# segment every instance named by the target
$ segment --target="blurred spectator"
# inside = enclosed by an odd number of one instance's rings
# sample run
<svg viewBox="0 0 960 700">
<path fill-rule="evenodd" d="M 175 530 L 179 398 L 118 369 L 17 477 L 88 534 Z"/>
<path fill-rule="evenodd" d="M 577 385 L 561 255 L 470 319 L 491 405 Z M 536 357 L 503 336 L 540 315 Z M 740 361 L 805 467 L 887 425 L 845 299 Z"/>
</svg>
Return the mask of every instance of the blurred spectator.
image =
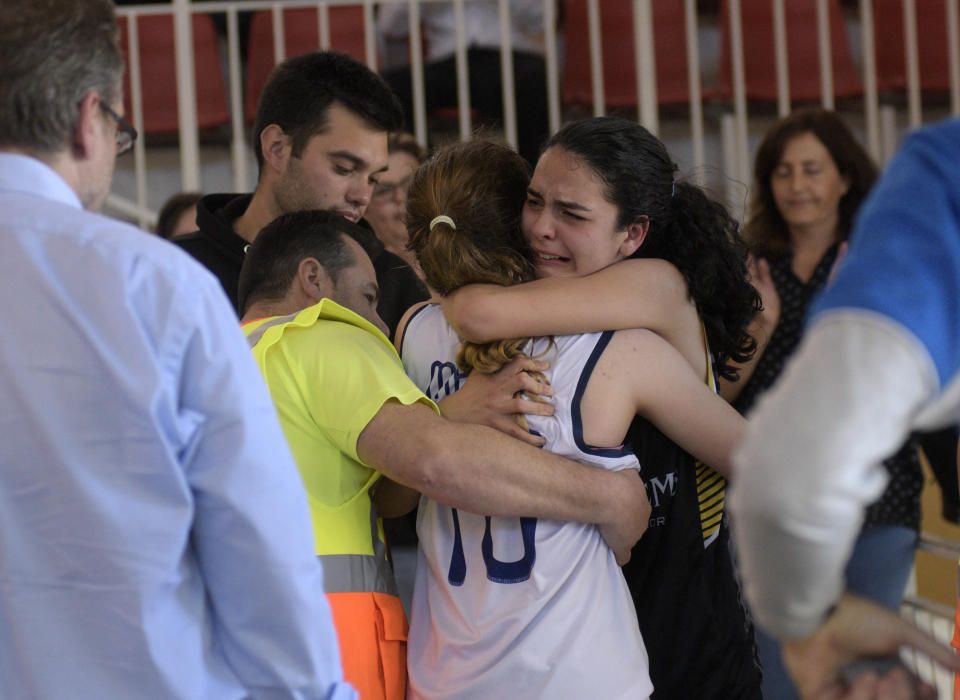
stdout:
<svg viewBox="0 0 960 700">
<path fill-rule="evenodd" d="M 533 165 L 536 161 L 540 149 L 548 134 L 546 74 L 544 57 L 544 17 L 542 0 L 510 0 L 510 6 L 517 123 L 518 151 Z M 464 4 L 464 25 L 467 53 L 471 107 L 484 123 L 501 123 L 503 110 L 500 49 L 501 45 L 498 0 L 475 0 Z M 428 115 L 440 109 L 458 107 L 455 55 L 456 24 L 453 3 L 421 3 L 420 11 L 427 54 L 424 69 L 426 111 Z M 381 8 L 377 23 L 379 32 L 388 44 L 407 39 L 409 28 L 407 4 L 390 4 Z M 385 72 L 384 77 L 400 98 L 409 130 L 413 125 L 413 106 L 411 68 L 407 66 Z"/>
<path fill-rule="evenodd" d="M 197 203 L 203 195 L 197 192 L 183 192 L 170 197 L 162 207 L 158 215 L 156 230 L 157 235 L 165 239 L 171 239 L 181 235 L 191 233 L 197 230 Z"/>
<path fill-rule="evenodd" d="M 802 340 L 803 324 L 813 297 L 825 287 L 841 246 L 845 245 L 855 216 L 877 177 L 876 168 L 837 113 L 820 109 L 799 110 L 772 125 L 757 152 L 754 173 L 755 180 L 745 235 L 759 261 L 755 267 L 755 281 L 764 299 L 764 311 L 754 327 L 759 349 L 753 360 L 742 367 L 739 381 L 724 385 L 724 393 L 744 415 L 752 409 L 758 398 L 774 385 Z M 848 590 L 897 610 L 912 566 L 919 522 L 919 502 L 922 480 L 916 444 L 910 439 L 884 463 L 891 480 L 881 499 L 867 510 L 865 525 L 845 571 Z M 782 662 L 780 645 L 758 628 L 758 645 L 764 669 L 764 696 L 787 700 L 798 696 Z"/>
<path fill-rule="evenodd" d="M 805 698 L 876 697 L 864 688 L 845 687 L 842 666 L 863 659 L 869 668 L 880 657 L 898 659 L 904 645 L 913 646 L 953 671 L 960 663 L 947 647 L 916 630 L 898 615 L 864 600 L 842 595 L 845 565 L 858 540 L 867 509 L 890 483 L 890 473 L 880 463 L 914 431 L 958 425 L 960 405 L 960 119 L 924 128 L 909 136 L 857 216 L 849 252 L 832 281 L 811 307 L 803 341 L 779 381 L 760 401 L 749 421 L 746 437 L 734 455 L 738 478 L 730 504 L 747 599 L 759 622 L 784 642 L 786 660 Z M 891 697 L 937 697 L 934 688 L 914 689 Z M 883 549 L 877 559 L 897 558 L 899 553 Z M 876 694 L 878 674 L 866 674 Z"/>
<path fill-rule="evenodd" d="M 406 222 L 406 212 L 407 194 L 413 175 L 418 167 L 426 158 L 426 151 L 411 134 L 400 132 L 391 135 L 388 142 L 388 169 L 381 176 L 375 188 L 365 216 L 387 251 L 401 258 L 423 279 L 415 257 L 407 248 L 409 238 Z"/>
</svg>

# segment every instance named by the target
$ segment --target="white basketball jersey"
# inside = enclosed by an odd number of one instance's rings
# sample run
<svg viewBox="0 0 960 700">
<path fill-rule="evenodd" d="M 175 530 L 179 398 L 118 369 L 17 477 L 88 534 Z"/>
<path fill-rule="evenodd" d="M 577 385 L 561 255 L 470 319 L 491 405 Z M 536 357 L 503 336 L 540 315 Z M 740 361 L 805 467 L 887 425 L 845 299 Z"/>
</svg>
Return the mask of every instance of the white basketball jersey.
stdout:
<svg viewBox="0 0 960 700">
<path fill-rule="evenodd" d="M 538 519 L 486 517 L 455 510 L 422 497 L 417 526 L 420 544 L 408 647 L 409 694 L 410 699 L 587 698 L 647 698 L 652 691 L 647 657 L 631 596 L 616 560 L 595 526 Z M 530 429 L 546 438 L 546 450 L 608 470 L 637 469 L 636 456 L 622 449 L 594 449 L 584 443 L 579 404 L 594 366 L 611 334 L 588 334 L 537 340 L 526 351 L 551 363 L 547 373 L 554 391 L 554 417 L 527 416 Z M 460 340 L 445 321 L 439 306 L 426 306 L 408 322 L 401 353 L 408 375 L 432 399 L 438 400 L 457 390 L 465 380 L 453 363 Z"/>
</svg>

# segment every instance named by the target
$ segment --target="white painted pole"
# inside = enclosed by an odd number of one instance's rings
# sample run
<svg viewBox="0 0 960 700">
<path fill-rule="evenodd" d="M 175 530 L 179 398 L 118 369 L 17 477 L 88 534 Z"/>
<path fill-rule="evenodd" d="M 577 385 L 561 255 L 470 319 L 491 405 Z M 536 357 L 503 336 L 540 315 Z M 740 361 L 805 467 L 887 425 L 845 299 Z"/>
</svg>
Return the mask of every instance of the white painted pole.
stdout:
<svg viewBox="0 0 960 700">
<path fill-rule="evenodd" d="M 874 20 L 872 4 L 872 0 L 860 0 L 860 15 L 863 71 L 864 77 L 864 102 L 867 143 L 870 154 L 876 163 L 881 163 L 883 155 L 881 147 L 880 130 L 879 105 L 876 66 Z"/>
<path fill-rule="evenodd" d="M 242 81 L 239 39 L 238 15 L 236 7 L 231 6 L 227 13 L 228 58 L 230 89 L 231 129 L 232 133 L 231 148 L 233 192 L 246 192 L 250 187 L 247 170 L 247 150 L 244 130 Z"/>
<path fill-rule="evenodd" d="M 948 36 L 948 56 L 949 64 L 951 112 L 953 116 L 960 116 L 960 22 L 958 22 L 958 3 L 954 0 L 947 0 L 946 5 Z"/>
<path fill-rule="evenodd" d="M 740 182 L 747 182 L 749 177 L 746 94 L 744 64 L 744 54 L 742 32 L 742 20 L 740 0 L 730 0 L 729 7 L 731 33 L 732 63 L 735 123 L 735 141 L 736 145 L 735 160 L 737 167 L 735 175 Z"/>
<path fill-rule="evenodd" d="M 735 117 L 731 114 L 725 112 L 721 117 L 721 138 L 726 201 L 728 208 L 733 212 L 740 189 L 737 185 L 742 182 L 738 173 L 740 167 L 737 154 Z"/>
<path fill-rule="evenodd" d="M 922 122 L 920 88 L 918 46 L 916 19 L 916 10 L 914 0 L 903 0 L 903 10 L 907 79 L 909 125 L 911 129 L 919 127 Z"/>
<path fill-rule="evenodd" d="M 587 0 L 589 40 L 590 48 L 591 74 L 593 97 L 594 116 L 603 116 L 605 112 L 605 105 L 603 67 L 600 11 L 599 6 L 599 0 Z"/>
<path fill-rule="evenodd" d="M 276 3 L 271 8 L 271 15 L 274 45 L 274 60 L 275 64 L 279 64 L 285 60 L 285 30 L 283 22 L 283 9 L 280 4 Z"/>
<path fill-rule="evenodd" d="M 318 37 L 319 49 L 325 51 L 330 49 L 331 45 L 329 10 L 328 6 L 326 2 L 319 2 L 317 6 Z"/>
<path fill-rule="evenodd" d="M 142 91 L 142 81 L 140 59 L 138 25 L 138 16 L 134 13 L 128 16 L 128 44 L 130 72 L 130 85 L 131 93 L 130 98 L 132 109 L 131 121 L 141 137 L 137 139 L 134 145 L 134 165 L 137 207 L 141 210 L 138 214 L 138 222 L 141 227 L 147 226 L 147 218 L 144 214 L 148 207 L 147 196 L 147 174 L 144 137 Z"/>
<path fill-rule="evenodd" d="M 791 109 L 789 78 L 788 53 L 788 39 L 787 35 L 784 8 L 784 0 L 772 0 L 773 21 L 777 90 L 778 116 L 783 117 L 788 115 Z"/>
<path fill-rule="evenodd" d="M 517 124 L 512 45 L 512 35 L 510 5 L 509 0 L 499 0 L 499 12 L 501 47 L 501 75 L 503 110 L 504 133 L 507 143 L 514 148 L 517 148 Z"/>
<path fill-rule="evenodd" d="M 880 117 L 882 138 L 883 154 L 881 165 L 885 165 L 895 153 L 897 148 L 897 136 L 896 109 L 891 105 L 884 105 L 880 110 Z"/>
<path fill-rule="evenodd" d="M 364 33 L 366 64 L 372 71 L 376 72 L 378 63 L 377 58 L 377 39 L 375 25 L 374 7 L 372 0 L 365 0 L 363 6 L 364 28 Z"/>
<path fill-rule="evenodd" d="M 639 109 L 640 123 L 655 135 L 658 133 L 658 105 L 654 30 L 651 0 L 634 0 L 633 4 L 635 59 L 635 65 L 637 81 L 637 93 L 639 100 Z"/>
<path fill-rule="evenodd" d="M 704 180 L 703 167 L 705 163 L 704 128 L 700 78 L 700 65 L 698 27 L 696 0 L 685 0 L 685 18 L 688 65 L 688 83 L 690 107 L 691 135 L 693 154 L 694 181 L 702 185 Z"/>
<path fill-rule="evenodd" d="M 423 46 L 421 33 L 419 1 L 415 0 L 408 0 L 408 28 L 410 40 L 410 60 L 415 134 L 419 143 L 427 145 L 427 131 L 424 82 L 423 63 Z"/>
<path fill-rule="evenodd" d="M 175 45 L 180 149 L 181 155 L 181 186 L 183 190 L 201 190 L 200 181 L 199 152 L 194 69 L 194 57 L 192 31 L 192 17 L 189 0 L 174 0 Z"/>
<path fill-rule="evenodd" d="M 107 197 L 105 203 L 108 208 L 114 210 L 124 216 L 137 219 L 143 227 L 153 228 L 156 224 L 157 216 L 156 212 L 149 209 L 142 208 L 135 203 L 111 192 Z"/>
<path fill-rule="evenodd" d="M 561 112 L 559 88 L 559 78 L 556 25 L 556 6 L 554 0 L 544 0 L 544 26 L 545 48 L 546 71 L 548 103 L 549 128 L 551 135 L 559 130 L 561 121 Z"/>
<path fill-rule="evenodd" d="M 824 109 L 833 110 L 835 105 L 834 93 L 831 35 L 830 28 L 830 18 L 828 0 L 817 0 L 817 15 L 819 55 L 821 84 L 821 102 Z"/>
<path fill-rule="evenodd" d="M 457 80 L 458 123 L 461 140 L 466 141 L 472 137 L 472 110 L 468 59 L 466 43 L 465 14 L 462 0 L 454 0 L 453 4 L 455 23 L 456 40 L 455 61 Z"/>
</svg>

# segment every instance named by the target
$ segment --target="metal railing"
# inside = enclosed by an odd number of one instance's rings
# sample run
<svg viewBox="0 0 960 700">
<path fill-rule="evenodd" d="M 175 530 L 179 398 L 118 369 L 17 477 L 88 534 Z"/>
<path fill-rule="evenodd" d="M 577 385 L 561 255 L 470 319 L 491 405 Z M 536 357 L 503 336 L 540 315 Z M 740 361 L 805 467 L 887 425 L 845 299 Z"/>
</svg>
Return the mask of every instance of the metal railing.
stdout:
<svg viewBox="0 0 960 700">
<path fill-rule="evenodd" d="M 954 608 L 909 592 L 902 601 L 901 614 L 944 644 L 949 644 L 952 638 L 954 627 Z M 904 662 L 917 673 L 921 678 L 937 687 L 938 691 L 937 697 L 944 698 L 952 697 L 953 676 L 925 655 L 907 650 L 903 654 Z M 960 543 L 929 534 L 922 534 L 918 543 L 918 550 L 947 559 L 952 563 L 960 560 Z"/>
<path fill-rule="evenodd" d="M 451 4 L 456 17 L 456 66 L 458 78 L 458 131 L 461 139 L 469 139 L 473 130 L 464 28 L 464 4 L 481 0 L 253 0 L 192 3 L 188 0 L 173 0 L 170 4 L 118 7 L 118 14 L 127 18 L 133 125 L 143 131 L 142 84 L 139 63 L 137 18 L 152 15 L 174 16 L 178 111 L 179 169 L 182 189 L 202 189 L 190 16 L 195 13 L 226 15 L 226 57 L 230 120 L 230 157 L 233 187 L 237 192 L 252 188 L 243 106 L 243 75 L 238 14 L 266 10 L 271 12 L 276 61 L 285 58 L 283 13 L 285 9 L 316 8 L 318 16 L 319 49 L 330 47 L 328 12 L 332 7 L 363 7 L 366 63 L 376 69 L 378 41 L 374 24 L 375 13 L 380 6 L 399 3 L 409 5 L 409 55 L 412 77 L 415 135 L 424 144 L 428 139 L 424 75 L 424 45 L 420 24 L 420 6 L 439 3 Z M 749 0 L 730 0 L 725 3 L 729 15 L 732 94 L 723 107 L 719 127 L 724 150 L 723 169 L 727 178 L 744 184 L 750 181 L 748 130 L 750 117 L 746 86 L 751 67 L 745 59 L 741 5 Z M 884 162 L 896 145 L 895 114 L 883 107 L 877 87 L 873 0 L 860 0 L 855 14 L 861 39 L 860 68 L 863 86 L 863 111 L 866 144 L 875 161 Z M 718 23 L 718 18 L 698 10 L 696 0 L 683 0 L 688 86 L 688 119 L 694 178 L 701 179 L 706 162 L 704 96 L 701 32 L 704 23 Z M 660 108 L 657 97 L 657 40 L 653 19 L 654 0 L 632 0 L 638 120 L 656 134 L 660 128 Z M 560 127 L 563 111 L 561 88 L 563 73 L 562 30 L 557 27 L 558 0 L 543 0 L 544 31 L 549 127 L 551 132 Z M 923 123 L 922 97 L 915 0 L 902 0 L 907 72 L 906 94 L 909 127 Z M 516 146 L 516 101 L 513 81 L 509 0 L 499 0 L 504 139 Z M 793 106 L 787 48 L 786 0 L 769 0 L 772 8 L 778 115 L 786 114 Z M 605 114 L 602 16 L 604 4 L 601 0 L 586 0 L 593 96 L 592 113 Z M 832 66 L 830 8 L 828 0 L 816 0 L 816 26 L 822 105 L 831 109 L 835 103 Z M 958 0 L 946 0 L 944 21 L 949 45 L 949 110 L 960 116 L 960 32 L 958 28 Z M 144 222 L 154 217 L 148 204 L 147 153 L 141 140 L 134 150 L 135 202 L 112 197 L 113 204 Z"/>
</svg>

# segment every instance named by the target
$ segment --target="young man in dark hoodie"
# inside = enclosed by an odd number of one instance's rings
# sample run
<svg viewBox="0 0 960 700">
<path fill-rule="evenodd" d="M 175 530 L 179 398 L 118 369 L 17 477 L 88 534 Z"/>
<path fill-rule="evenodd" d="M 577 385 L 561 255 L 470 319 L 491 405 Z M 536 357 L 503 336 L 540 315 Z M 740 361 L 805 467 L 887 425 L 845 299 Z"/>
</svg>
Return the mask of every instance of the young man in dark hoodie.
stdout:
<svg viewBox="0 0 960 700">
<path fill-rule="evenodd" d="M 376 73 L 344 54 L 317 52 L 286 60 L 274 70 L 260 97 L 253 130 L 253 145 L 259 168 L 259 180 L 253 194 L 209 194 L 198 203 L 198 231 L 174 241 L 217 276 L 236 310 L 238 281 L 246 250 L 262 228 L 282 214 L 300 210 L 317 209 L 332 211 L 355 223 L 361 222 L 379 176 L 387 169 L 387 134 L 402 127 L 402 111 L 396 97 Z M 407 307 L 430 296 L 411 269 L 398 257 L 383 249 L 373 259 L 381 294 L 378 310 L 392 333 Z"/>
</svg>

